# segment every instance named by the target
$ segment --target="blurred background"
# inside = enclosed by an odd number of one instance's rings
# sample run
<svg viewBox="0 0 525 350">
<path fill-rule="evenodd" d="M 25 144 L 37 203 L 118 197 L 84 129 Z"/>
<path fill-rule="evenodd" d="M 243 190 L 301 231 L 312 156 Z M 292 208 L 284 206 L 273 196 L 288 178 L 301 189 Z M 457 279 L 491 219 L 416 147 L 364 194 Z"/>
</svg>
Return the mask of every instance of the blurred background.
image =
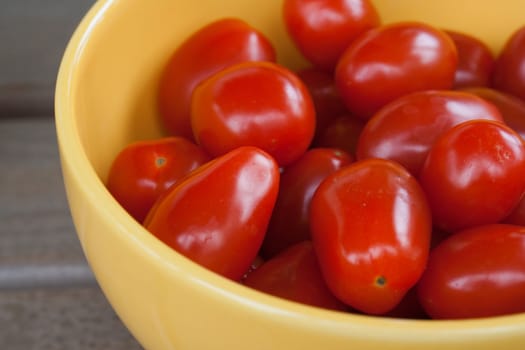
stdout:
<svg viewBox="0 0 525 350">
<path fill-rule="evenodd" d="M 74 350 L 79 349 L 130 350 L 141 349 L 114 313 L 97 285 L 85 260 L 69 214 L 62 181 L 54 125 L 54 88 L 61 57 L 69 39 L 80 20 L 93 4 L 95 0 L 0 0 L 0 348 L 9 350 L 56 349 Z"/>
</svg>

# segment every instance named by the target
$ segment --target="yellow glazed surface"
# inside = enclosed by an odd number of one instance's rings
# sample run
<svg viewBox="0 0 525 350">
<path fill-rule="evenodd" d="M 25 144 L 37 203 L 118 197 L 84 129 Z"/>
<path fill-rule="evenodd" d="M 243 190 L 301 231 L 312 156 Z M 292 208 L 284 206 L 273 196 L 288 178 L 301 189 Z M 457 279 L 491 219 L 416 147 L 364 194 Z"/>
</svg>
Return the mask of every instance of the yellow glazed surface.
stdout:
<svg viewBox="0 0 525 350">
<path fill-rule="evenodd" d="M 304 64 L 285 33 L 280 16 L 281 0 L 153 0 L 98 1 L 77 28 L 65 53 L 58 77 L 56 93 L 56 125 L 64 179 L 72 215 L 82 247 L 99 283 L 111 304 L 132 333 L 146 349 L 299 349 L 303 350 L 364 349 L 494 349 L 521 349 L 525 341 L 525 314 L 467 321 L 407 321 L 336 313 L 281 300 L 249 289 L 215 275 L 174 252 L 159 242 L 123 211 L 104 188 L 104 180 L 113 157 L 127 142 L 161 135 L 154 100 L 160 71 L 173 49 L 194 30 L 214 19 L 225 16 L 240 16 L 264 32 L 275 44 L 281 64 L 297 67 Z M 496 52 L 510 33 L 525 23 L 525 0 L 374 0 L 385 22 L 404 20 L 423 20 L 444 28 L 461 30 L 478 35 Z"/>
</svg>

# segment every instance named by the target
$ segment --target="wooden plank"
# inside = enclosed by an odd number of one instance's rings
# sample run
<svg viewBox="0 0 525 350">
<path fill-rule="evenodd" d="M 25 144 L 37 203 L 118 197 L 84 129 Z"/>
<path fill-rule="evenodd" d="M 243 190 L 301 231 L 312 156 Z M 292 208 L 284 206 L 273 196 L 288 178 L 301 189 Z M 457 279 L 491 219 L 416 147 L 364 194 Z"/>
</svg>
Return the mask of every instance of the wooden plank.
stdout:
<svg viewBox="0 0 525 350">
<path fill-rule="evenodd" d="M 74 230 L 67 203 L 62 180 L 53 118 L 23 118 L 19 119 L 0 120 L 0 223 L 0 265 L 5 266 L 29 266 L 70 264 L 74 266 L 85 264 L 84 256 Z"/>
<path fill-rule="evenodd" d="M 37 0 L 2 0 L 0 14 L 0 117 L 10 117 L 22 115 L 30 115 L 39 112 L 52 112 L 54 88 L 59 64 L 64 50 L 70 37 L 80 20 L 95 1 L 91 0 L 48 0 L 44 2 Z"/>
<path fill-rule="evenodd" d="M 112 311 L 106 299 L 97 287 L 77 287 L 75 288 L 48 288 L 17 290 L 0 290 L 0 337 L 3 349 L 16 350 L 112 350 L 138 350 L 142 348 L 123 325 L 120 320 Z"/>
<path fill-rule="evenodd" d="M 115 314 L 97 285 L 84 257 L 71 220 L 62 181 L 53 118 L 47 117 L 0 119 L 0 223 L 0 313 L 0 336 L 2 349 L 19 350 L 77 350 L 95 349 L 118 350 L 133 350 L 141 348 Z"/>
</svg>

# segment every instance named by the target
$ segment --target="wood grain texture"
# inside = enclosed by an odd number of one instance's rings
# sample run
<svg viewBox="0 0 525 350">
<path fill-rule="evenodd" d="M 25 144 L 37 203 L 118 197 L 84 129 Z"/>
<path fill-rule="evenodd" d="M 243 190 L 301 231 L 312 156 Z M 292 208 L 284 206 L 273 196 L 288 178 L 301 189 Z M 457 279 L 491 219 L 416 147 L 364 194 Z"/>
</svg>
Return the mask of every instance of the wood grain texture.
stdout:
<svg viewBox="0 0 525 350">
<path fill-rule="evenodd" d="M 0 348 L 12 350 L 57 350 L 61 349 L 74 350 L 102 349 L 109 350 L 133 350 L 141 348 L 117 317 L 97 285 L 86 261 L 75 233 L 66 200 L 61 174 L 53 118 L 45 117 L 0 119 L 0 341 Z"/>
<path fill-rule="evenodd" d="M 55 263 L 79 264 L 85 262 L 69 213 L 61 174 L 53 118 L 23 118 L 0 121 L 0 223 L 0 263 L 4 265 Z"/>
</svg>

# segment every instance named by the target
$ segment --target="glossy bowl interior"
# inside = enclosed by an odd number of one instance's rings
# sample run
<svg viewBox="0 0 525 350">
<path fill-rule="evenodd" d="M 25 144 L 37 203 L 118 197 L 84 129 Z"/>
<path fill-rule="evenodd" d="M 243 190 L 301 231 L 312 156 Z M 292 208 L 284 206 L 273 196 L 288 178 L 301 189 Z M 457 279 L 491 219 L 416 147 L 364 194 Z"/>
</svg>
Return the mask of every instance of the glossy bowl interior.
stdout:
<svg viewBox="0 0 525 350">
<path fill-rule="evenodd" d="M 97 2 L 79 25 L 65 53 L 59 72 L 56 93 L 56 123 L 64 180 L 72 215 L 82 247 L 100 285 L 112 306 L 134 336 L 146 349 L 225 349 L 238 348 L 261 349 L 380 349 L 386 346 L 391 349 L 472 348 L 518 348 L 525 343 L 525 314 L 465 321 L 408 321 L 331 312 L 286 301 L 251 290 L 207 271 L 163 245 L 126 214 L 103 186 L 112 158 L 127 142 L 161 135 L 155 104 L 156 87 L 160 72 L 173 49 L 193 31 L 212 20 L 226 16 L 239 16 L 265 33 L 275 44 L 280 62 L 293 68 L 305 64 L 285 33 L 280 15 L 281 1 L 231 0 L 128 0 L 124 1 L 106 0 Z M 491 0 L 374 0 L 385 22 L 404 20 L 422 20 L 444 28 L 466 31 L 483 38 L 496 53 L 508 35 L 525 22 L 523 15 L 525 0 L 508 0 L 497 3 Z"/>
</svg>

